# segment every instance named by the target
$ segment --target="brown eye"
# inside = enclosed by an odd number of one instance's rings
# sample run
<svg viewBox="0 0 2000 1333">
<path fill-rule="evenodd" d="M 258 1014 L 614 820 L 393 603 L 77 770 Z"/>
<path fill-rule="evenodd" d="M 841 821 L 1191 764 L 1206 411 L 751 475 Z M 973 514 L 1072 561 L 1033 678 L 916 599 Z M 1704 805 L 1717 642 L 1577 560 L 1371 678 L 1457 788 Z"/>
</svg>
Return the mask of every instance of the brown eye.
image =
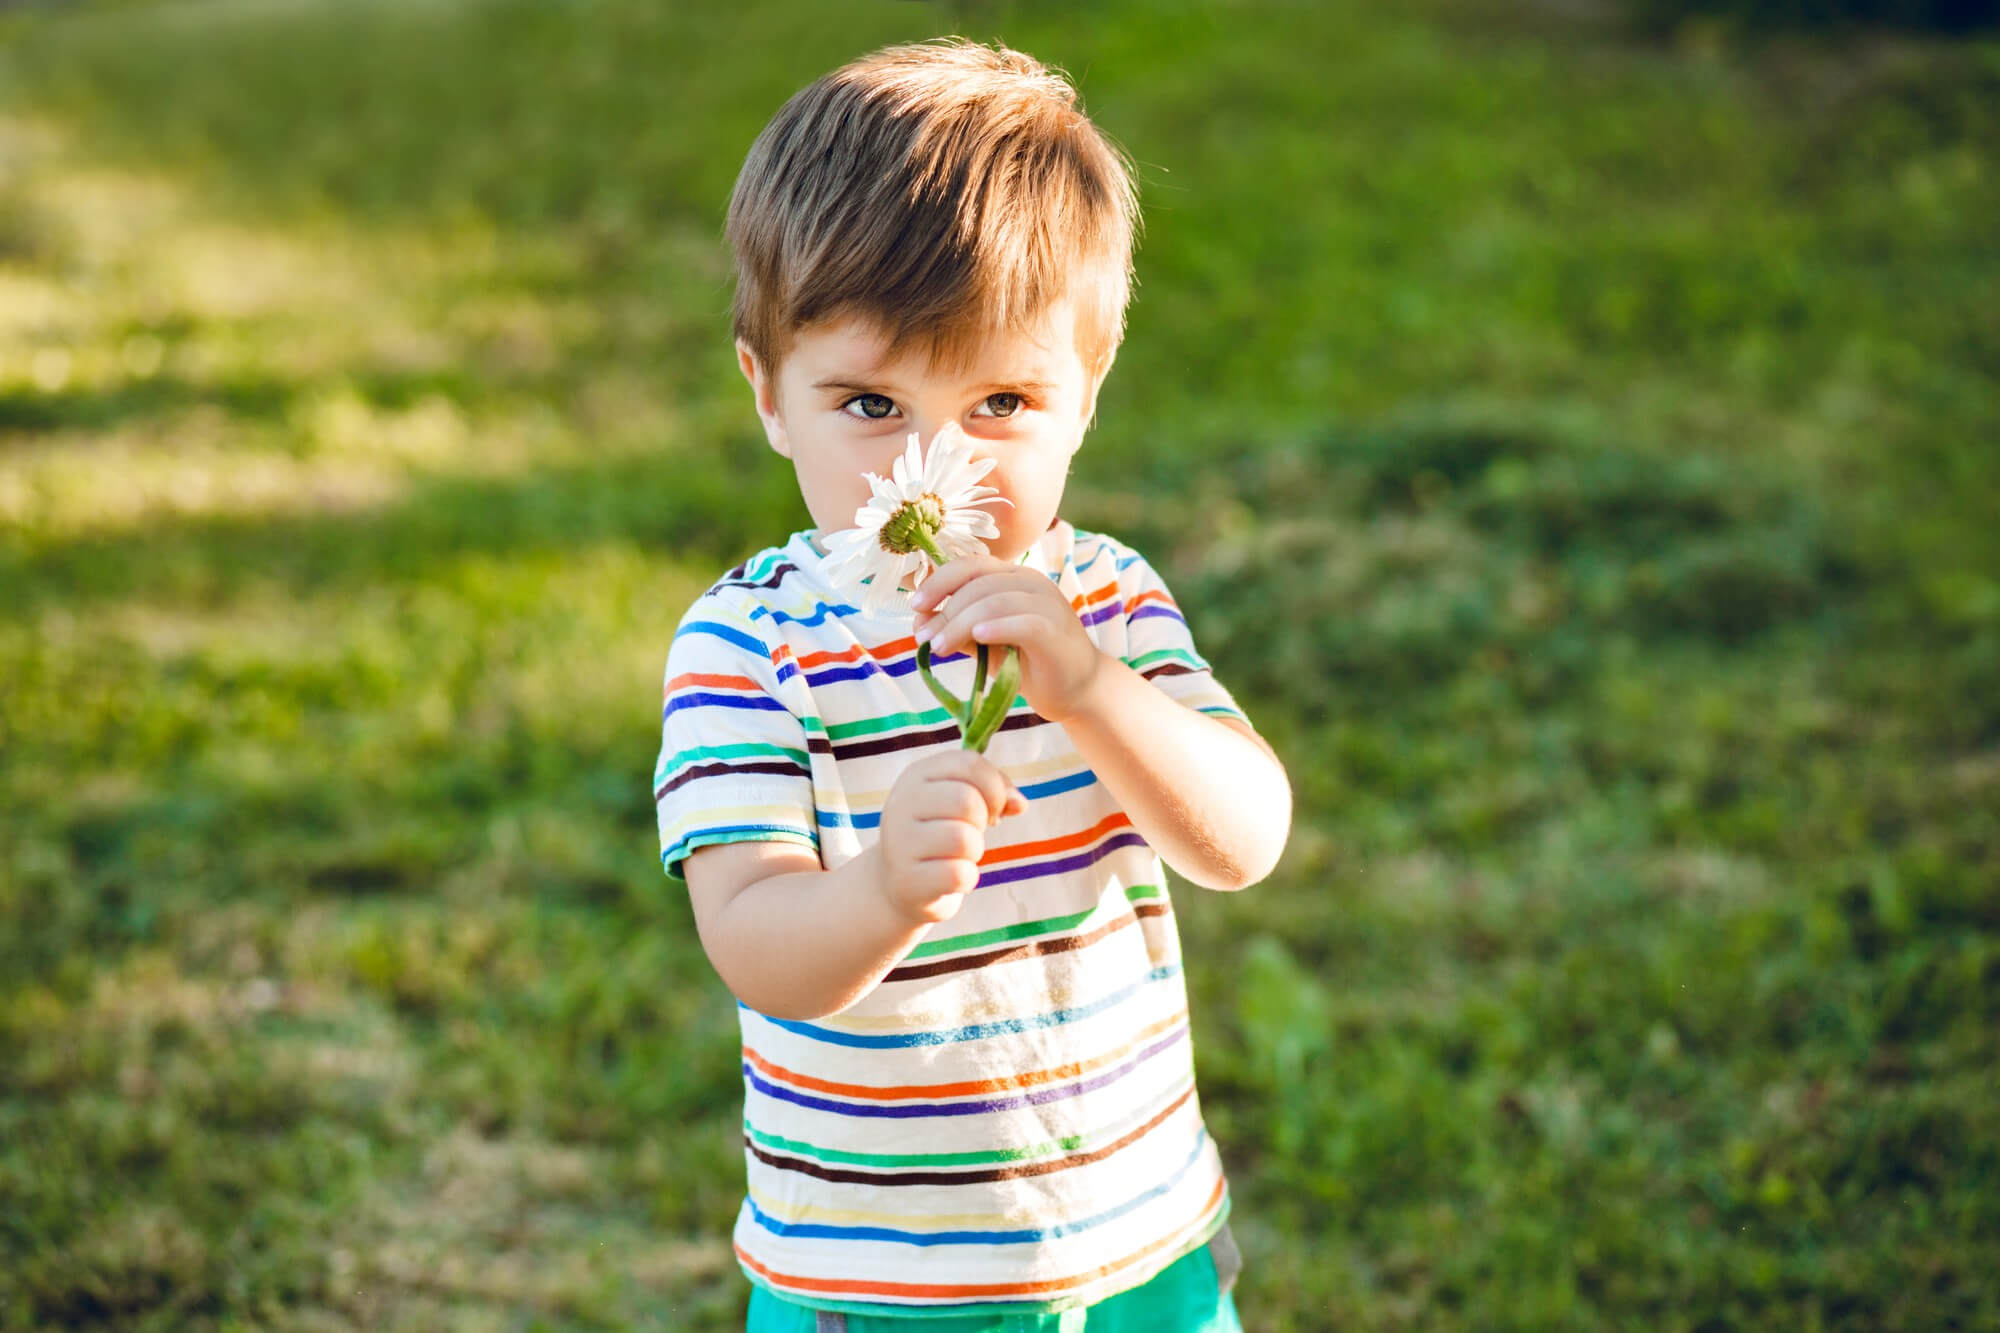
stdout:
<svg viewBox="0 0 2000 1333">
<path fill-rule="evenodd" d="M 985 400 L 985 404 L 990 410 L 990 414 L 996 417 L 1009 417 L 1016 414 L 1024 404 L 1020 394 L 1004 392 L 991 395 Z"/>
<path fill-rule="evenodd" d="M 848 400 L 843 405 L 843 409 L 858 407 L 860 415 L 871 420 L 879 420 L 887 417 L 894 412 L 894 402 L 884 395 L 876 394 L 862 394 Z"/>
</svg>

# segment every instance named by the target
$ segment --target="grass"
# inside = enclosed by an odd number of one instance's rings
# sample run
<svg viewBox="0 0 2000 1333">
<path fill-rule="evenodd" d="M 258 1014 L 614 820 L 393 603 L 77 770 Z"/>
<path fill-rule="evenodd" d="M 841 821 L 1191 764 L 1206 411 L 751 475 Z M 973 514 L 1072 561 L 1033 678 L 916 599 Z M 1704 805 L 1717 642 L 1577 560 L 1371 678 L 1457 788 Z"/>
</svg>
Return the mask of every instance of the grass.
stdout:
<svg viewBox="0 0 2000 1333">
<path fill-rule="evenodd" d="M 1290 763 L 1300 816 L 1279 874 L 1243 897 L 1180 891 L 1205 1104 L 1233 1176 L 1253 1330 L 1986 1326 L 2000 1319 L 2000 1124 L 1991 1090 L 2000 1010 L 2000 336 L 1990 222 L 2000 204 L 2000 47 L 1981 41 L 1655 41 L 1579 7 L 1436 1 L 1358 16 L 1272 4 L 1076 14 L 1053 4 L 750 4 L 699 14 L 635 2 L 227 3 L 10 9 L 0 22 L 0 1078 L 0 1329 L 726 1329 L 745 1298 L 725 1240 L 740 1188 L 734 1013 L 657 861 L 645 796 L 666 638 L 695 591 L 805 518 L 732 376 L 718 216 L 743 149 L 782 96 L 849 53 L 946 29 L 1005 38 L 1064 65 L 1140 164 L 1149 219 L 1130 334 L 1072 486 L 1070 512 L 1155 554 L 1220 668 Z"/>
</svg>

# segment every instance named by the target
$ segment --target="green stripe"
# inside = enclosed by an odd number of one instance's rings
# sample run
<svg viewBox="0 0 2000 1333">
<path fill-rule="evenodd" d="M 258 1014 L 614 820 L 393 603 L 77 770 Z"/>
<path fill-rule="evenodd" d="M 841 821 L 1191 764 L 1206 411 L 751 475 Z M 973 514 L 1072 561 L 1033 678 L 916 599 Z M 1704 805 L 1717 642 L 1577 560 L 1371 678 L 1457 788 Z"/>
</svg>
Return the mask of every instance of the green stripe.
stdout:
<svg viewBox="0 0 2000 1333">
<path fill-rule="evenodd" d="M 905 956 L 906 961 L 960 952 L 993 944 L 1017 940 L 1040 934 L 1052 934 L 1072 929 L 1086 920 L 1095 912 L 1094 908 L 1073 915 L 1035 921 L 918 945 Z M 1157 899 L 1165 896 L 1158 886 L 1136 885 L 1124 889 L 1128 901 L 1135 903 Z"/>
<path fill-rule="evenodd" d="M 746 567 L 740 580 L 750 582 L 761 582 L 776 566 L 787 558 L 783 548 L 778 548 L 765 553 L 760 553 Z"/>
<path fill-rule="evenodd" d="M 791 759 L 803 767 L 810 768 L 810 757 L 807 751 L 768 743 L 744 743 L 731 745 L 695 748 L 679 752 L 667 767 L 655 776 L 656 784 L 689 764 L 708 759 L 725 759 L 756 755 L 773 755 Z"/>
<path fill-rule="evenodd" d="M 838 740 L 911 726 L 921 725 L 930 726 L 955 721 L 951 714 L 940 708 L 934 708 L 920 713 L 904 712 L 867 720 L 838 724 L 825 728 L 829 740 Z"/>
<path fill-rule="evenodd" d="M 982 1165 L 1048 1157 L 1081 1149 L 1087 1140 L 1082 1136 L 1072 1136 L 1053 1142 L 1016 1149 L 934 1154 L 875 1154 L 836 1150 L 757 1131 L 746 1119 L 745 1129 L 755 1141 L 766 1147 L 803 1154 L 820 1161 L 884 1167 L 937 1167 Z"/>
<path fill-rule="evenodd" d="M 905 960 L 933 957 L 1040 934 L 1068 930 L 1088 919 L 1095 912 L 1095 908 L 1074 915 L 1029 922 L 915 946 Z"/>
<path fill-rule="evenodd" d="M 1183 650 L 1170 648 L 1152 651 L 1133 658 L 1125 658 L 1125 664 L 1137 670 L 1159 661 L 1178 661 L 1199 669 L 1209 669 L 1209 664 L 1194 654 Z"/>
</svg>

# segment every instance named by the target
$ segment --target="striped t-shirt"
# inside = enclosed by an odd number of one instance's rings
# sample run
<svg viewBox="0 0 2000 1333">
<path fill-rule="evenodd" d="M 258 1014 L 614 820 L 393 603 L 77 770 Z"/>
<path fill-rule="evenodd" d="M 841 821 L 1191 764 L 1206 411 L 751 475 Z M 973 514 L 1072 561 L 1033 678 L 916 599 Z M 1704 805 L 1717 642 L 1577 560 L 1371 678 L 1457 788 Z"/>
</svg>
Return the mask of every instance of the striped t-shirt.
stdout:
<svg viewBox="0 0 2000 1333">
<path fill-rule="evenodd" d="M 821 1308 L 931 1313 L 1052 1311 L 1092 1303 L 1142 1283 L 1211 1236 L 1228 1209 L 1222 1166 L 1198 1111 L 1179 943 L 1160 861 L 1057 726 L 1017 701 L 986 753 L 1027 797 L 1027 810 L 988 829 L 978 887 L 858 1004 L 816 1022 L 783 1021 L 740 1006 L 748 1192 L 733 1234 L 747 1276 L 786 1298 Z M 678 878 L 691 851 L 710 844 L 774 838 L 812 847 L 831 869 L 873 843 L 888 790 L 911 761 L 959 743 L 955 724 L 917 676 L 910 610 L 867 616 L 827 580 L 810 530 L 756 556 L 712 586 L 683 618 L 667 660 L 662 748 L 654 782 L 664 868 Z M 1057 523 L 1023 561 L 1053 577 L 1098 646 L 1192 709 L 1243 717 L 1196 651 L 1177 605 L 1146 560 L 1115 540 Z M 954 654 L 933 664 L 939 679 L 962 696 L 971 688 L 972 658 Z"/>
</svg>

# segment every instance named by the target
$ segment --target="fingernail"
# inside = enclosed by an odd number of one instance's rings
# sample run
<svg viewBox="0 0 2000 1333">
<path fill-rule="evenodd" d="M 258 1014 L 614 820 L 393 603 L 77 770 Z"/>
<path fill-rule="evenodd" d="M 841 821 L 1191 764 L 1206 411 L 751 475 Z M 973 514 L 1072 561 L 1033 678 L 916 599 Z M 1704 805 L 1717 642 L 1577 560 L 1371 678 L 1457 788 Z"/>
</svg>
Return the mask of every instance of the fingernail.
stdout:
<svg viewBox="0 0 2000 1333">
<path fill-rule="evenodd" d="M 916 629 L 915 634 L 915 641 L 920 644 L 927 643 L 935 636 L 936 626 L 927 624 Z"/>
</svg>

